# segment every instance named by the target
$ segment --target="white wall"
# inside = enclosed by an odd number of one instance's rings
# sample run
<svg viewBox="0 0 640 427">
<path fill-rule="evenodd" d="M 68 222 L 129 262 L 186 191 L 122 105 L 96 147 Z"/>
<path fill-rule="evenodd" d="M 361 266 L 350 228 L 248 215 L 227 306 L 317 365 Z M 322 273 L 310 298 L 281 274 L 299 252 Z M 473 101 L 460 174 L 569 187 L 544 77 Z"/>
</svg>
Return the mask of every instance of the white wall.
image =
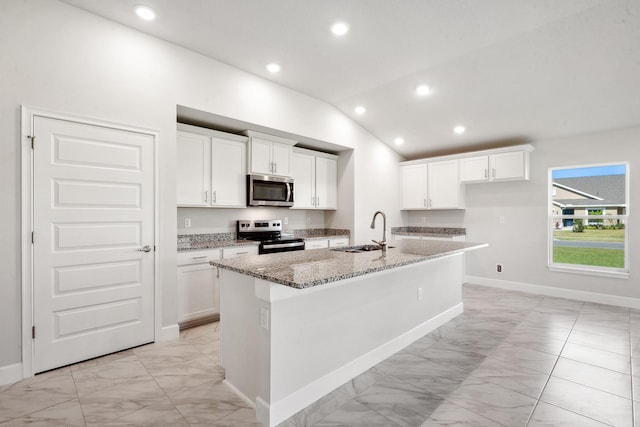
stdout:
<svg viewBox="0 0 640 427">
<path fill-rule="evenodd" d="M 154 129 L 160 132 L 159 156 L 160 160 L 161 218 L 159 242 L 163 301 L 163 325 L 175 324 L 177 210 L 175 204 L 175 164 L 176 106 L 180 105 L 356 149 L 352 167 L 349 160 L 340 172 L 353 172 L 357 175 L 342 177 L 345 185 L 357 185 L 360 189 L 348 203 L 367 206 L 366 215 L 350 215 L 352 207 L 345 205 L 345 214 L 332 214 L 328 226 L 352 229 L 354 221 L 367 223 L 374 209 L 397 210 L 397 167 L 393 167 L 395 154 L 332 106 L 273 83 L 53 0 L 3 0 L 0 5 L 0 175 L 2 204 L 0 211 L 2 244 L 0 248 L 0 326 L 0 367 L 20 363 L 21 357 L 20 194 L 20 105 L 24 104 L 44 109 Z M 375 161 L 382 171 L 373 170 L 358 157 L 362 151 L 387 154 L 388 159 Z M 362 183 L 372 180 L 377 188 L 363 188 Z M 342 204 L 346 196 L 339 195 Z"/>
<path fill-rule="evenodd" d="M 640 161 L 640 128 L 631 128 L 559 139 L 533 142 L 535 149 L 531 154 L 531 180 L 523 182 L 470 184 L 466 186 L 466 211 L 417 212 L 403 213 L 408 224 L 420 226 L 422 217 L 426 217 L 427 225 L 438 226 L 443 225 L 467 227 L 467 241 L 488 242 L 490 246 L 486 249 L 467 253 L 467 275 L 580 291 L 593 292 L 615 296 L 640 298 L 640 282 L 636 260 L 640 252 L 640 228 L 635 224 L 633 210 L 640 197 L 640 176 L 637 172 Z M 630 224 L 628 230 L 629 251 L 631 258 L 631 275 L 629 279 L 622 279 L 553 272 L 547 270 L 547 192 L 548 168 L 555 167 L 613 162 L 630 161 Z M 503 264 L 503 273 L 496 273 L 496 263 Z M 499 224 L 499 216 L 505 216 L 505 224 Z"/>
</svg>

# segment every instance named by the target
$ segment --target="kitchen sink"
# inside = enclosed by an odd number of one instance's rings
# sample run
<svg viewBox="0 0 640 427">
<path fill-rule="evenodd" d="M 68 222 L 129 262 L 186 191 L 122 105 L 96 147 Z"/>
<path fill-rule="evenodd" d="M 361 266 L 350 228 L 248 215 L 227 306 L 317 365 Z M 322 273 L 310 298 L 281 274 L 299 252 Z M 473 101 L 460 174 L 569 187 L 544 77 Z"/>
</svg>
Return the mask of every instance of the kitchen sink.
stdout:
<svg viewBox="0 0 640 427">
<path fill-rule="evenodd" d="M 331 249 L 335 251 L 351 253 L 360 253 L 381 250 L 381 246 L 377 245 L 359 245 L 355 246 L 336 248 Z M 388 246 L 388 249 L 395 247 L 393 246 Z"/>
</svg>

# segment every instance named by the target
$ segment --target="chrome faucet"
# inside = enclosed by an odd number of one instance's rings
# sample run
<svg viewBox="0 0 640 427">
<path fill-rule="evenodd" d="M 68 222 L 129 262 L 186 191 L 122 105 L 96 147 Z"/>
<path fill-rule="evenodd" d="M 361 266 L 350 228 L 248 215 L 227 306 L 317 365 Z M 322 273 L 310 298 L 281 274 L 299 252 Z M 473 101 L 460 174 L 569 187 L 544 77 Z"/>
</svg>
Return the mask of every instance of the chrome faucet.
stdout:
<svg viewBox="0 0 640 427">
<path fill-rule="evenodd" d="M 373 218 L 370 227 L 371 229 L 375 229 L 375 221 L 378 214 L 381 214 L 383 218 L 383 234 L 382 239 L 381 241 L 371 240 L 375 243 L 381 246 L 382 254 L 385 255 L 387 250 L 388 244 L 386 240 L 386 216 L 384 212 L 380 211 L 376 211 L 373 216 Z"/>
</svg>

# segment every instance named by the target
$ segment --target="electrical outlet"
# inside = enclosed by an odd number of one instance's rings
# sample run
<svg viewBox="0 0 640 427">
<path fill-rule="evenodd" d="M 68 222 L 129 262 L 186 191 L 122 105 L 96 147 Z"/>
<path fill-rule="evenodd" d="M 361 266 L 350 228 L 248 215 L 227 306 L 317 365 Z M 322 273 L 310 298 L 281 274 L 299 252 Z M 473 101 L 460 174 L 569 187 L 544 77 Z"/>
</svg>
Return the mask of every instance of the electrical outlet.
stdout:
<svg viewBox="0 0 640 427">
<path fill-rule="evenodd" d="M 422 300 L 423 296 L 423 292 L 421 287 L 417 288 L 417 299 L 418 301 Z"/>
<path fill-rule="evenodd" d="M 191 219 L 189 218 L 185 218 L 184 221 L 184 227 L 186 228 L 190 228 L 191 226 Z"/>
<path fill-rule="evenodd" d="M 505 222 L 505 216 L 499 216 L 499 222 L 500 224 L 504 224 Z"/>
<path fill-rule="evenodd" d="M 496 267 L 498 273 L 501 273 L 502 271 L 502 266 L 501 264 L 497 264 Z"/>
</svg>

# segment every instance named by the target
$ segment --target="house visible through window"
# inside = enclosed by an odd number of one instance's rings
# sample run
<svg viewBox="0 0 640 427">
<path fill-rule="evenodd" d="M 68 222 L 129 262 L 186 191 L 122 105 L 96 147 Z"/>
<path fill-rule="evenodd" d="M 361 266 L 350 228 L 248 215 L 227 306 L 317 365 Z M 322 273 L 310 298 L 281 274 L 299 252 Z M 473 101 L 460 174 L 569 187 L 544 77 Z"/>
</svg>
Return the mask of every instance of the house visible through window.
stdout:
<svg viewBox="0 0 640 427">
<path fill-rule="evenodd" d="M 628 191 L 628 163 L 611 164 L 550 169 L 549 178 L 549 269 L 628 277 L 629 270 L 627 245 Z"/>
</svg>

